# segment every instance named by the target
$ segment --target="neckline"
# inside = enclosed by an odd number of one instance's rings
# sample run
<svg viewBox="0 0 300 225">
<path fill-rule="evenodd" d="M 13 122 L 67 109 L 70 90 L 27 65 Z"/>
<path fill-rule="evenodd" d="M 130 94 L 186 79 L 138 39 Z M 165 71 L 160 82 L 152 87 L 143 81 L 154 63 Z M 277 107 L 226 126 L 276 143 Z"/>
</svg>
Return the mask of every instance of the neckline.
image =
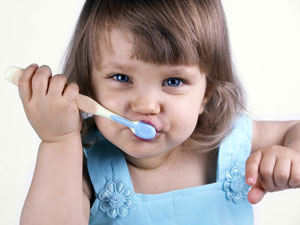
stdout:
<svg viewBox="0 0 300 225">
<path fill-rule="evenodd" d="M 122 151 L 120 151 L 120 152 L 122 156 L 122 160 L 124 164 L 125 169 L 124 173 L 126 174 L 127 178 L 125 178 L 129 181 L 128 183 L 134 194 L 135 195 L 141 197 L 139 198 L 148 199 L 155 199 L 163 197 L 166 198 L 171 197 L 175 195 L 182 195 L 188 193 L 193 193 L 206 190 L 213 190 L 213 189 L 217 190 L 222 189 L 222 182 L 220 182 L 219 177 L 219 167 L 220 147 L 219 146 L 216 151 L 218 155 L 217 154 L 216 163 L 215 180 L 214 182 L 196 186 L 189 187 L 181 189 L 173 190 L 165 192 L 152 194 L 148 193 L 136 193 L 133 184 L 131 176 L 129 170 L 128 165 Z M 214 188 L 212 187 L 217 186 Z"/>
</svg>

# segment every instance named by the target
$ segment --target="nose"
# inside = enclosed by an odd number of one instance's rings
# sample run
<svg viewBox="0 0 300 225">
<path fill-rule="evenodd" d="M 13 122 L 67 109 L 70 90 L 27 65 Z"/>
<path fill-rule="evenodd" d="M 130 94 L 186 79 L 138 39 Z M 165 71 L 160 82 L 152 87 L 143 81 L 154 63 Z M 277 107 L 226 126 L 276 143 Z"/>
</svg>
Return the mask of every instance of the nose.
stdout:
<svg viewBox="0 0 300 225">
<path fill-rule="evenodd" d="M 137 113 L 142 114 L 153 115 L 157 114 L 161 112 L 161 104 L 160 104 L 158 96 L 157 96 L 154 94 L 148 93 L 145 91 L 143 92 L 137 93 L 133 98 L 130 104 L 131 110 Z"/>
</svg>

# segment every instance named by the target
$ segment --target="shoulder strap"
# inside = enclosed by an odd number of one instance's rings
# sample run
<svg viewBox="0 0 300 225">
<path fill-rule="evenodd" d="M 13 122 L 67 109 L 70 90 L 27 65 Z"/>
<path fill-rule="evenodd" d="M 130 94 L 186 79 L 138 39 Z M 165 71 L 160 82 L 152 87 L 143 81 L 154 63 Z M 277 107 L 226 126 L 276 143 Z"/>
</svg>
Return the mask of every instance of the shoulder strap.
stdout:
<svg viewBox="0 0 300 225">
<path fill-rule="evenodd" d="M 218 170 L 217 181 L 224 181 L 226 172 L 230 171 L 232 168 L 236 167 L 240 169 L 241 171 L 245 171 L 245 164 L 247 159 L 250 154 L 251 150 L 252 126 L 252 122 L 251 118 L 245 115 L 240 115 L 235 123 L 232 131 L 222 142 L 219 149 L 218 164 Z"/>
<path fill-rule="evenodd" d="M 133 188 L 129 173 L 127 165 L 124 157 L 121 151 L 102 136 L 98 130 L 97 132 L 100 137 L 99 141 L 94 144 L 89 148 L 84 150 L 87 157 L 87 165 L 90 178 L 96 193 L 98 194 L 106 185 L 110 181 L 114 182 L 118 180 L 122 181 L 126 187 Z"/>
</svg>

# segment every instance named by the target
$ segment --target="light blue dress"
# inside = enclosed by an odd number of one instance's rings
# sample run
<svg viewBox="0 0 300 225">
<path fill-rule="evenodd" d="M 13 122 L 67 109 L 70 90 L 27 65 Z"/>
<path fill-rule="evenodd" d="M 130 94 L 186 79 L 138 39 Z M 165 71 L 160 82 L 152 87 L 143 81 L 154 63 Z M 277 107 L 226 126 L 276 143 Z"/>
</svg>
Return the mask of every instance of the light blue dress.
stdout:
<svg viewBox="0 0 300 225">
<path fill-rule="evenodd" d="M 135 193 L 125 158 L 119 149 L 107 141 L 98 131 L 94 133 L 101 140 L 88 149 L 85 149 L 89 174 L 95 191 L 96 199 L 91 208 L 89 225 L 107 225 L 111 224 L 118 225 L 133 225 L 228 225 L 253 225 L 253 210 L 251 205 L 246 198 L 250 188 L 245 182 L 245 163 L 250 153 L 251 146 L 252 126 L 252 120 L 246 116 L 240 116 L 235 123 L 234 129 L 228 137 L 224 139 L 219 148 L 216 182 L 210 184 L 178 190 L 160 194 L 141 194 Z"/>
</svg>

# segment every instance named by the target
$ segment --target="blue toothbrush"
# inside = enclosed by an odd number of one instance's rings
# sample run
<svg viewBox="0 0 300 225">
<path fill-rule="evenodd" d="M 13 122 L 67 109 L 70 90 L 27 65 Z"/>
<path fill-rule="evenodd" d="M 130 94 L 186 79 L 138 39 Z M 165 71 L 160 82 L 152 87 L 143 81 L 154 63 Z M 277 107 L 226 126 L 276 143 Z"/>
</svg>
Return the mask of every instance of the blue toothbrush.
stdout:
<svg viewBox="0 0 300 225">
<path fill-rule="evenodd" d="M 139 121 L 131 121 L 124 118 L 110 111 L 102 106 L 90 97 L 83 95 L 79 94 L 77 100 L 77 105 L 80 110 L 86 113 L 104 117 L 119 123 L 127 127 L 137 136 L 143 139 L 148 140 L 153 139 L 156 135 L 156 129 L 152 126 L 143 122 Z M 7 70 L 5 76 L 7 80 L 16 85 L 18 85 L 18 81 L 24 70 L 21 68 L 11 66 Z"/>
</svg>

